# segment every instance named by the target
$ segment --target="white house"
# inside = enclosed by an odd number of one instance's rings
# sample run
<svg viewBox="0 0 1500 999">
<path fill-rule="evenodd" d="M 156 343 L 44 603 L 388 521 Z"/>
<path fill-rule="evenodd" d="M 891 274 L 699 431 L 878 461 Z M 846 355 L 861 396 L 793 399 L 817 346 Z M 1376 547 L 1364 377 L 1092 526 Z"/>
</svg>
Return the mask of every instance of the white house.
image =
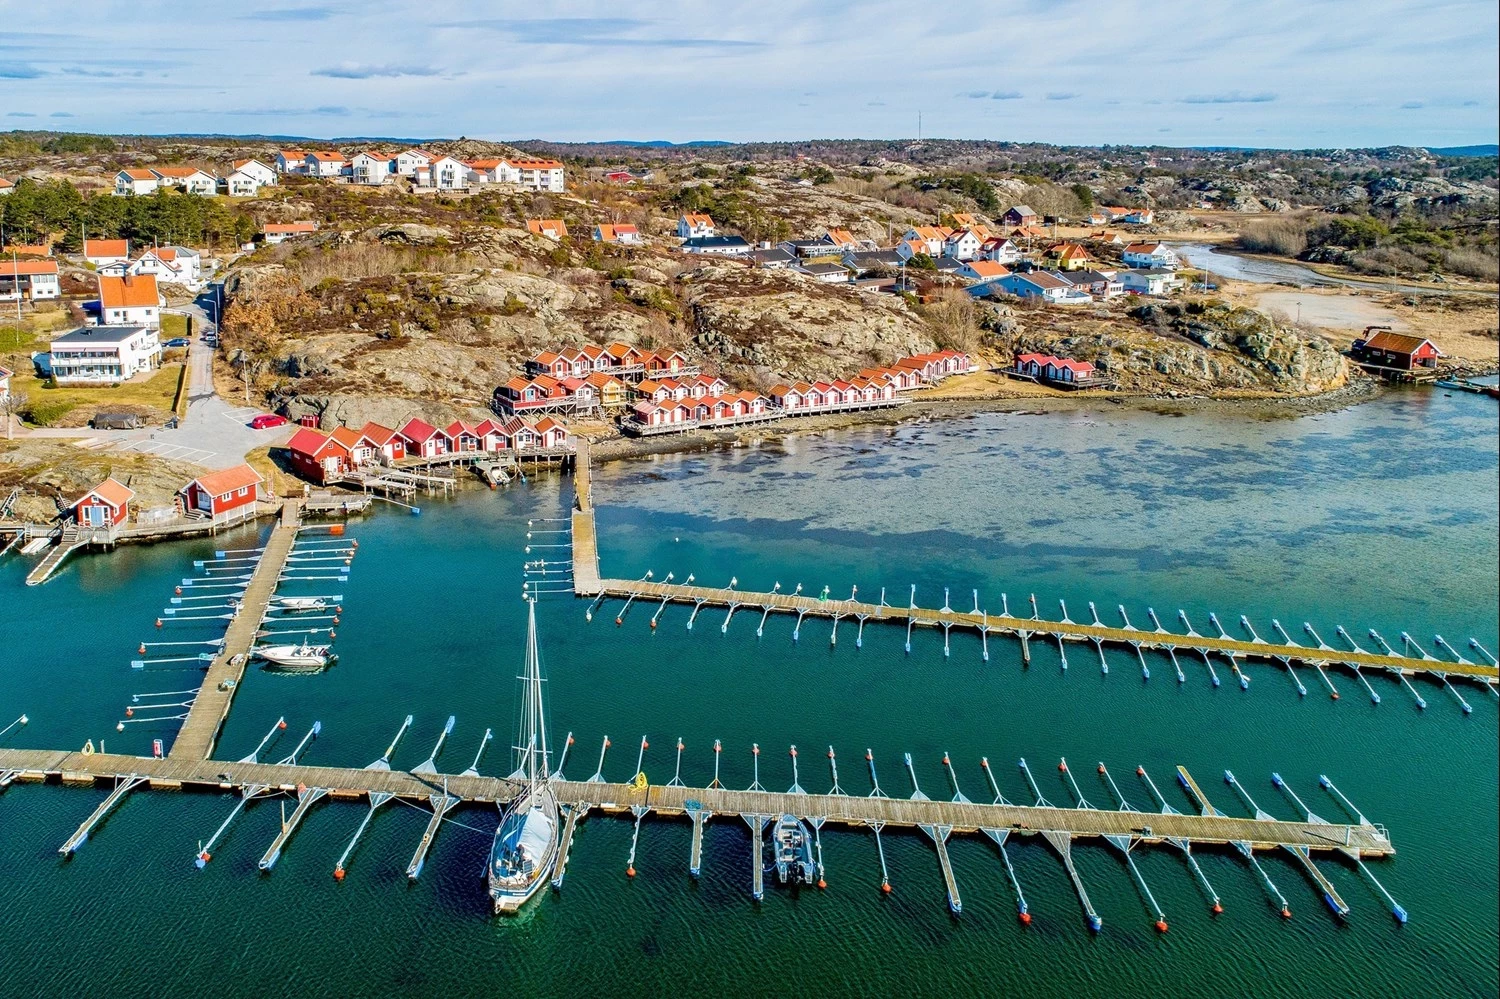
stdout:
<svg viewBox="0 0 1500 999">
<path fill-rule="evenodd" d="M 1008 275 L 1012 272 L 1004 265 L 991 260 L 976 259 L 968 261 L 955 273 L 967 282 L 974 283 L 995 281 Z"/>
<path fill-rule="evenodd" d="M 686 239 L 716 235 L 715 223 L 709 215 L 701 213 L 686 213 L 679 217 L 677 224 L 677 234 L 679 238 Z"/>
<path fill-rule="evenodd" d="M 97 278 L 100 301 L 100 324 L 112 326 L 128 326 L 155 329 L 159 328 L 162 302 L 156 277 L 151 275 L 135 276 L 128 274 L 124 276 L 101 275 Z"/>
<path fill-rule="evenodd" d="M 288 223 L 267 223 L 262 228 L 262 233 L 265 243 L 274 245 L 294 236 L 311 234 L 317 231 L 316 223 L 309 221 Z"/>
<path fill-rule="evenodd" d="M 129 258 L 129 239 L 84 239 L 83 244 L 83 257 L 86 263 L 101 267 L 126 263 Z"/>
<path fill-rule="evenodd" d="M 837 284 L 848 284 L 851 275 L 849 271 L 840 264 L 830 263 L 803 263 L 793 268 L 820 283 Z"/>
<path fill-rule="evenodd" d="M 952 230 L 947 227 L 937 226 L 920 226 L 909 229 L 901 238 L 901 243 L 920 243 L 925 254 L 930 257 L 936 258 L 941 255 L 947 238 L 952 234 Z"/>
<path fill-rule="evenodd" d="M 1078 290 L 1060 278 L 1042 271 L 1033 271 L 1025 274 L 1011 274 L 994 281 L 992 285 L 1007 294 L 1022 298 L 1038 298 L 1050 304 L 1067 305 L 1079 305 L 1092 303 L 1091 295 Z"/>
<path fill-rule="evenodd" d="M 402 151 L 395 158 L 395 173 L 403 177 L 413 178 L 419 168 L 426 167 L 430 165 L 434 157 L 423 151 L 415 148 Z"/>
<path fill-rule="evenodd" d="M 326 179 L 340 176 L 343 172 L 347 162 L 341 153 L 334 151 L 313 151 L 306 153 L 304 161 L 307 175 Z"/>
<path fill-rule="evenodd" d="M 678 249 L 686 253 L 731 256 L 743 256 L 749 254 L 752 248 L 748 242 L 738 235 L 713 235 L 685 239 Z"/>
<path fill-rule="evenodd" d="M 197 251 L 182 246 L 161 246 L 146 250 L 123 268 L 126 276 L 150 276 L 160 281 L 192 286 L 199 284 L 201 280 L 201 258 Z"/>
<path fill-rule="evenodd" d="M 15 301 L 24 297 L 33 301 L 60 298 L 59 267 L 55 259 L 27 260 L 0 259 L 0 301 Z"/>
<path fill-rule="evenodd" d="M 15 184 L 7 179 L 0 176 L 0 196 L 11 194 L 15 187 Z"/>
<path fill-rule="evenodd" d="M 50 364 L 53 377 L 58 384 L 96 384 L 123 381 L 140 372 L 154 369 L 160 363 L 161 347 L 157 329 L 137 326 L 103 325 L 80 327 L 50 342 Z"/>
<path fill-rule="evenodd" d="M 531 190 L 561 193 L 565 190 L 563 165 L 558 161 L 550 159 L 517 159 L 506 161 L 514 173 L 514 183 Z"/>
<path fill-rule="evenodd" d="M 150 170 L 158 179 L 159 186 L 170 186 L 191 194 L 206 196 L 213 196 L 217 190 L 217 181 L 214 176 L 200 169 L 189 167 L 161 167 Z"/>
<path fill-rule="evenodd" d="M 1060 277 L 1075 287 L 1092 295 L 1097 300 L 1108 300 L 1124 294 L 1124 286 L 1116 271 L 1106 270 L 1084 269 L 1058 272 Z"/>
<path fill-rule="evenodd" d="M 221 183 L 229 197 L 256 197 L 262 184 L 254 175 L 241 170 L 235 170 L 222 179 Z"/>
<path fill-rule="evenodd" d="M 962 261 L 971 260 L 978 256 L 981 246 L 981 240 L 971 229 L 963 228 L 952 232 L 944 239 L 942 252 L 945 256 Z"/>
<path fill-rule="evenodd" d="M 388 156 L 361 151 L 353 156 L 350 162 L 352 183 L 363 185 L 383 185 L 393 177 L 394 160 Z"/>
<path fill-rule="evenodd" d="M 1135 294 L 1154 295 L 1164 295 L 1175 289 L 1180 283 L 1175 271 L 1167 270 L 1127 270 L 1118 275 L 1124 291 Z"/>
<path fill-rule="evenodd" d="M 428 165 L 425 175 L 427 179 L 425 186 L 443 190 L 466 189 L 469 185 L 468 180 L 470 172 L 468 165 L 452 157 L 445 156 L 437 159 Z M 423 175 L 419 171 L 419 177 Z"/>
<path fill-rule="evenodd" d="M 276 170 L 255 158 L 234 161 L 231 168 L 235 171 L 242 172 L 253 178 L 261 186 L 275 185 L 277 181 L 277 175 Z"/>
<path fill-rule="evenodd" d="M 1011 240 L 999 237 L 986 240 L 982 245 L 980 255 L 984 258 L 1008 266 L 1013 265 L 1021 259 L 1022 252 Z"/>
<path fill-rule="evenodd" d="M 1175 269 L 1179 263 L 1174 251 L 1163 243 L 1158 242 L 1131 243 L 1123 250 L 1122 259 L 1128 267 L 1150 269 Z"/>
<path fill-rule="evenodd" d="M 148 195 L 154 192 L 160 185 L 160 180 L 154 171 L 147 169 L 127 169 L 119 171 L 116 175 L 114 192 L 115 196 Z"/>
<path fill-rule="evenodd" d="M 308 173 L 307 164 L 308 153 L 303 150 L 285 149 L 278 151 L 275 161 L 275 168 L 278 174 L 304 175 Z"/>
</svg>

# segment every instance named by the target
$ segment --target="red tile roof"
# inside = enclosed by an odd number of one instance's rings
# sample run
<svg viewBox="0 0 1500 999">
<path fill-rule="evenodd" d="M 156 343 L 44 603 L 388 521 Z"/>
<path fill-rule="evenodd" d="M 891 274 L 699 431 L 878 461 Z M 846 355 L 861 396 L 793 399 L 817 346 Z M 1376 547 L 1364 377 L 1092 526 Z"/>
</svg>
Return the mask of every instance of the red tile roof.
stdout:
<svg viewBox="0 0 1500 999">
<path fill-rule="evenodd" d="M 130 488 L 112 478 L 108 478 L 83 496 L 74 504 L 75 506 L 91 496 L 96 497 L 104 501 L 112 507 L 120 507 L 125 505 L 136 495 Z"/>
<path fill-rule="evenodd" d="M 148 307 L 156 307 L 161 304 L 155 275 L 117 276 L 101 275 L 97 278 L 100 298 L 101 309 Z"/>
<path fill-rule="evenodd" d="M 129 241 L 125 239 L 94 239 L 92 240 L 85 240 L 83 250 L 85 258 L 96 257 L 127 257 L 129 253 Z"/>
<path fill-rule="evenodd" d="M 239 489 L 252 487 L 262 482 L 264 478 L 247 463 L 230 468 L 210 473 L 193 480 L 204 492 L 214 496 L 219 496 Z"/>
</svg>

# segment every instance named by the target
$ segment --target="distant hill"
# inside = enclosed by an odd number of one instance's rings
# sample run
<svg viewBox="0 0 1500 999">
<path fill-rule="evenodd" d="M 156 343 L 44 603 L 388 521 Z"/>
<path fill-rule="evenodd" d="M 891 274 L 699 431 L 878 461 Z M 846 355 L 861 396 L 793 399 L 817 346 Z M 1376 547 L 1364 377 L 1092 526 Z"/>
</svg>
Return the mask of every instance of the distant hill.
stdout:
<svg viewBox="0 0 1500 999">
<path fill-rule="evenodd" d="M 1435 155 L 1454 157 L 1495 157 L 1500 156 L 1500 145 L 1494 144 L 1482 144 L 1480 145 L 1473 145 L 1449 147 L 1427 147 L 1429 152 Z"/>
</svg>

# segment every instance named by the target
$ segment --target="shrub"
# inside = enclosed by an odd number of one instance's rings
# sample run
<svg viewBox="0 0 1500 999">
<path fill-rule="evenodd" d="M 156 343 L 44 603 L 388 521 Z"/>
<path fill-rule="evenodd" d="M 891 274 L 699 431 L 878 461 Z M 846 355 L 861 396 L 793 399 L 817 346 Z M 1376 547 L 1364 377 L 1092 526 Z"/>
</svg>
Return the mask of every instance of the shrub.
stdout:
<svg viewBox="0 0 1500 999">
<path fill-rule="evenodd" d="M 64 400 L 39 400 L 28 403 L 20 414 L 25 420 L 35 426 L 51 426 L 58 422 L 74 408 L 75 403 Z"/>
<path fill-rule="evenodd" d="M 1442 260 L 1446 269 L 1452 272 L 1478 281 L 1495 282 L 1500 279 L 1500 262 L 1492 246 L 1489 250 L 1468 248 L 1443 251 Z"/>
<path fill-rule="evenodd" d="M 1299 221 L 1286 219 L 1261 222 L 1246 226 L 1239 236 L 1240 246 L 1250 252 L 1277 254 L 1285 256 L 1297 256 L 1307 248 L 1307 226 Z"/>
</svg>

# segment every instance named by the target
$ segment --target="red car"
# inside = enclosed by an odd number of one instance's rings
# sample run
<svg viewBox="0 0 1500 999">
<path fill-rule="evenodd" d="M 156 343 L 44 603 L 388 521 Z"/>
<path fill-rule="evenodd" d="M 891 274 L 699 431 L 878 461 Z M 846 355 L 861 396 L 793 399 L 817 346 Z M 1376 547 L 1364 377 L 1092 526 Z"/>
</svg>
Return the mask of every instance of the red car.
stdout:
<svg viewBox="0 0 1500 999">
<path fill-rule="evenodd" d="M 259 430 L 278 427 L 286 425 L 288 421 L 285 417 L 275 414 L 267 414 L 256 415 L 250 422 L 249 425 L 252 429 Z"/>
</svg>

